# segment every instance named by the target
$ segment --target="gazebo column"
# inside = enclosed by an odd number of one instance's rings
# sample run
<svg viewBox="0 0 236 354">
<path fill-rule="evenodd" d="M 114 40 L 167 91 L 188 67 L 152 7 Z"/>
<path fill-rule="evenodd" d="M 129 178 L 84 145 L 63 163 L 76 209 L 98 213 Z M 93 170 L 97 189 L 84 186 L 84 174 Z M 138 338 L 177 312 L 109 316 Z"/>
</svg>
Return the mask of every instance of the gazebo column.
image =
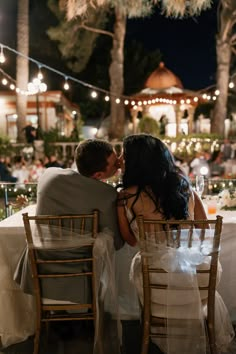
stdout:
<svg viewBox="0 0 236 354">
<path fill-rule="evenodd" d="M 175 107 L 176 121 L 176 138 L 179 134 L 179 130 L 181 119 L 181 115 L 182 113 L 180 109 L 180 105 L 178 104 L 177 103 Z"/>
<path fill-rule="evenodd" d="M 188 134 L 192 134 L 193 132 L 193 122 L 195 107 L 193 106 L 189 106 L 188 109 L 189 116 L 188 129 Z"/>
</svg>

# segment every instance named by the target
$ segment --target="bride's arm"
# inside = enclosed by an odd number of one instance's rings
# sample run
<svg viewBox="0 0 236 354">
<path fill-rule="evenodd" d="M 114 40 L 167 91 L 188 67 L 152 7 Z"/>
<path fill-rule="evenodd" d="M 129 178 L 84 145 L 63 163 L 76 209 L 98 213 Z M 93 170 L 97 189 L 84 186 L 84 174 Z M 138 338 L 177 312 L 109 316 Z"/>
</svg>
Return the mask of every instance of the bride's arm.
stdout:
<svg viewBox="0 0 236 354">
<path fill-rule="evenodd" d="M 122 198 L 122 192 L 121 192 L 118 197 L 117 210 L 119 226 L 122 238 L 131 246 L 135 246 L 137 242 L 136 238 L 133 233 L 130 227 L 130 225 L 126 215 L 125 204 L 124 206 L 124 201 Z"/>
</svg>

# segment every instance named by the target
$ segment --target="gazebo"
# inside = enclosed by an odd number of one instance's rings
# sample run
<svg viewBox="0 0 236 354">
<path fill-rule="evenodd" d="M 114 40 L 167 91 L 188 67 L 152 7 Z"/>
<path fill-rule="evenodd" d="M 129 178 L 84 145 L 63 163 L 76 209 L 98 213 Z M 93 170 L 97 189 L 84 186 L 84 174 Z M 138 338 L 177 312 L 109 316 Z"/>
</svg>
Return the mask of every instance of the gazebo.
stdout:
<svg viewBox="0 0 236 354">
<path fill-rule="evenodd" d="M 195 92 L 184 89 L 181 81 L 173 72 L 166 68 L 164 63 L 160 62 L 158 68 L 152 72 L 145 82 L 145 88 L 140 92 L 131 96 L 131 114 L 133 119 L 134 131 L 136 130 L 137 116 L 148 116 L 153 118 L 159 122 L 165 117 L 166 122 L 165 127 L 166 132 L 164 133 L 168 136 L 175 136 L 180 133 L 187 134 L 192 133 L 193 129 L 193 116 L 195 108 L 198 105 L 199 101 L 202 97 Z"/>
</svg>

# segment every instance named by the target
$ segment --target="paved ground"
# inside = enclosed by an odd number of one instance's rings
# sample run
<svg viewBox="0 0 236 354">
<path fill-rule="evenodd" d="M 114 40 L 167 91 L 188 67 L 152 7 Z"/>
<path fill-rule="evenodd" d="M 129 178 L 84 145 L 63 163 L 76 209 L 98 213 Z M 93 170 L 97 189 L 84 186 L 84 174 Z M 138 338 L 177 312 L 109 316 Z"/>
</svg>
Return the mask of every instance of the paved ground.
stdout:
<svg viewBox="0 0 236 354">
<path fill-rule="evenodd" d="M 46 340 L 46 334 L 43 335 L 41 341 L 40 354 L 92 354 L 93 342 L 93 332 L 90 325 L 81 325 L 78 323 L 73 323 L 65 324 L 59 323 L 57 324 L 53 324 L 50 329 L 48 340 Z M 140 354 L 141 330 L 136 321 L 126 321 L 123 325 L 123 331 L 124 335 L 123 342 L 122 354 Z M 0 354 L 33 354 L 33 338 L 30 339 L 22 343 L 17 344 L 1 350 Z M 234 341 L 226 354 L 236 354 L 236 341 Z M 153 345 L 150 346 L 149 354 L 161 354 L 157 347 Z"/>
</svg>

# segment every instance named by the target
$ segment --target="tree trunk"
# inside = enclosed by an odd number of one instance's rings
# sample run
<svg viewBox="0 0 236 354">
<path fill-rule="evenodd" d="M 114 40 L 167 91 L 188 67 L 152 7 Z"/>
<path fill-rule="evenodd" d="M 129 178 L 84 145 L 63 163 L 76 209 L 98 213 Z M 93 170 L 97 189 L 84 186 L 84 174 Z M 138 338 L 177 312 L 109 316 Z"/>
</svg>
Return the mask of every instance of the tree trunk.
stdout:
<svg viewBox="0 0 236 354">
<path fill-rule="evenodd" d="M 124 42 L 126 30 L 126 16 L 121 13 L 117 8 L 115 12 L 116 17 L 114 27 L 113 47 L 111 51 L 111 64 L 109 69 L 110 79 L 110 88 L 111 96 L 110 100 L 111 110 L 111 119 L 109 131 L 109 138 L 112 139 L 116 138 L 120 139 L 124 135 L 125 115 L 125 111 L 123 102 L 116 103 L 116 98 L 120 98 L 123 93 L 124 87 L 124 75 L 123 71 L 124 61 Z"/>
<path fill-rule="evenodd" d="M 211 132 L 224 136 L 225 126 L 225 121 L 227 113 L 228 83 L 229 85 L 229 74 L 231 55 L 231 48 L 228 40 L 223 41 L 218 38 L 216 47 L 217 55 L 217 88 L 219 89 L 220 93 L 217 99 L 214 107 L 212 120 L 211 125 Z"/>
<path fill-rule="evenodd" d="M 17 28 L 17 50 L 26 56 L 28 56 L 29 48 L 29 0 L 18 0 Z M 27 96 L 19 93 L 16 94 L 16 98 L 17 122 L 17 138 L 18 142 L 25 142 L 25 137 L 23 129 L 26 125 L 27 105 Z M 21 90 L 27 90 L 27 86 L 29 75 L 28 59 L 18 55 L 16 65 L 16 83 L 17 87 Z"/>
</svg>

